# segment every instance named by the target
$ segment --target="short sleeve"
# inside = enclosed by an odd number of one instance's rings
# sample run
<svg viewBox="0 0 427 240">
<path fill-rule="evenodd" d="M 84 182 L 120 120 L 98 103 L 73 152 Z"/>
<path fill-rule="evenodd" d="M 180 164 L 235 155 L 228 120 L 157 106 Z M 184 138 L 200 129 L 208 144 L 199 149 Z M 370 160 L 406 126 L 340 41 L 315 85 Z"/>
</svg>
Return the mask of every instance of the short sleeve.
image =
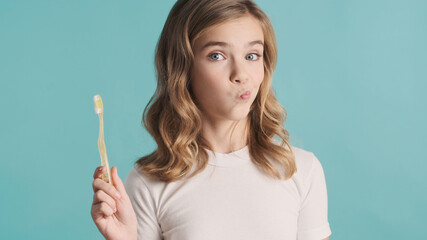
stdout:
<svg viewBox="0 0 427 240">
<path fill-rule="evenodd" d="M 302 201 L 298 221 L 298 227 L 297 240 L 321 240 L 326 238 L 331 235 L 331 231 L 328 220 L 328 206 L 326 182 L 322 166 L 320 162 L 312 152 L 311 154 L 313 159 L 309 173 L 307 177 L 306 186 L 308 189 L 305 196 Z"/>
<path fill-rule="evenodd" d="M 138 240 L 162 240 L 162 232 L 157 220 L 154 201 L 150 192 L 143 178 L 137 170 L 134 167 L 130 172 L 126 178 L 125 183 L 125 188 L 128 195 L 130 199 L 137 218 L 138 224 Z"/>
</svg>

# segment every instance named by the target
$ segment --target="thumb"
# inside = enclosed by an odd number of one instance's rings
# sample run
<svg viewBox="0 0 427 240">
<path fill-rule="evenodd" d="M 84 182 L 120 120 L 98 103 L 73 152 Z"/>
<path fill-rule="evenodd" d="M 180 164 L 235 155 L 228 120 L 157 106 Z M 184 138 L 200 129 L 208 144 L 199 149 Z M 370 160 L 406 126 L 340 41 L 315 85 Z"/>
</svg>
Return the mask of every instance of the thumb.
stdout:
<svg viewBox="0 0 427 240">
<path fill-rule="evenodd" d="M 118 173 L 116 165 L 111 168 L 111 173 L 113 180 L 113 185 L 119 192 L 122 197 L 127 195 L 125 188 L 122 181 L 119 176 Z"/>
</svg>

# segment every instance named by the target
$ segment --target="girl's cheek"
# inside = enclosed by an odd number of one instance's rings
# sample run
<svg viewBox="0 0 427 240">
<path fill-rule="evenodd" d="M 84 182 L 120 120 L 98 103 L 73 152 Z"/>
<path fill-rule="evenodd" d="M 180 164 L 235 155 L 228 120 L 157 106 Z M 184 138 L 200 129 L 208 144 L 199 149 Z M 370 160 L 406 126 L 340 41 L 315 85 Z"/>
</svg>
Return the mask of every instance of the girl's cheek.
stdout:
<svg viewBox="0 0 427 240">
<path fill-rule="evenodd" d="M 263 72 L 253 72 L 254 79 L 256 79 L 256 82 L 258 85 L 261 84 L 264 78 L 264 76 Z"/>
</svg>

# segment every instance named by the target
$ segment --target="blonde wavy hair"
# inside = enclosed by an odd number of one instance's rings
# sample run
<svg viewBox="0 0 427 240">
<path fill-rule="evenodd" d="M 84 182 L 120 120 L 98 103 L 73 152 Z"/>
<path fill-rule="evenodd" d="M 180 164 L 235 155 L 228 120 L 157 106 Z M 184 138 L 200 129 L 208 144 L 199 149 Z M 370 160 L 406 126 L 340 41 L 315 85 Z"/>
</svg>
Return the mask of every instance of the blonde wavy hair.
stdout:
<svg viewBox="0 0 427 240">
<path fill-rule="evenodd" d="M 195 169 L 189 177 L 193 176 L 205 169 L 209 159 L 206 149 L 212 150 L 209 144 L 201 135 L 202 124 L 201 113 L 196 104 L 190 88 L 191 72 L 194 58 L 193 51 L 194 42 L 209 28 L 233 19 L 249 15 L 258 19 L 264 34 L 264 78 L 250 111 L 248 115 L 248 129 L 247 140 L 251 160 L 268 175 L 278 179 L 289 179 L 296 171 L 295 158 L 289 143 L 289 132 L 283 128 L 286 117 L 286 111 L 276 99 L 272 86 L 272 76 L 277 60 L 277 50 L 275 36 L 271 22 L 263 11 L 252 0 L 178 0 L 171 10 L 166 21 L 156 48 L 155 61 L 157 73 L 157 89 L 144 110 L 143 117 L 143 123 L 148 132 L 152 135 L 157 144 L 157 149 L 149 155 L 142 157 L 136 161 L 138 168 L 146 174 L 165 182 L 171 182 L 181 179 L 189 174 L 195 165 Z M 284 171 L 284 177 L 274 164 L 278 164 Z M 277 137 L 281 140 L 279 144 L 274 142 Z"/>
</svg>

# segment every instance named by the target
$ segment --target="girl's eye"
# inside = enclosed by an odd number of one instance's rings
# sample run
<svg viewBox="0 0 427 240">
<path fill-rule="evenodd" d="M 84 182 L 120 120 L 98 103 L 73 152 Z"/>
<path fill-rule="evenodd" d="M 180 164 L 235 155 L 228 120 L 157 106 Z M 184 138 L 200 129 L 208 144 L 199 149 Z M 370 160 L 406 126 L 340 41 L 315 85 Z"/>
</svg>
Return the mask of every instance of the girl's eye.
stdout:
<svg viewBox="0 0 427 240">
<path fill-rule="evenodd" d="M 221 55 L 223 54 L 218 53 L 214 53 L 210 55 L 209 54 L 209 58 L 215 61 L 223 60 L 225 58 Z"/>
<path fill-rule="evenodd" d="M 253 61 L 258 60 L 258 59 L 260 56 L 261 55 L 254 53 L 252 53 L 248 55 L 247 54 L 246 59 L 249 60 Z"/>
</svg>

